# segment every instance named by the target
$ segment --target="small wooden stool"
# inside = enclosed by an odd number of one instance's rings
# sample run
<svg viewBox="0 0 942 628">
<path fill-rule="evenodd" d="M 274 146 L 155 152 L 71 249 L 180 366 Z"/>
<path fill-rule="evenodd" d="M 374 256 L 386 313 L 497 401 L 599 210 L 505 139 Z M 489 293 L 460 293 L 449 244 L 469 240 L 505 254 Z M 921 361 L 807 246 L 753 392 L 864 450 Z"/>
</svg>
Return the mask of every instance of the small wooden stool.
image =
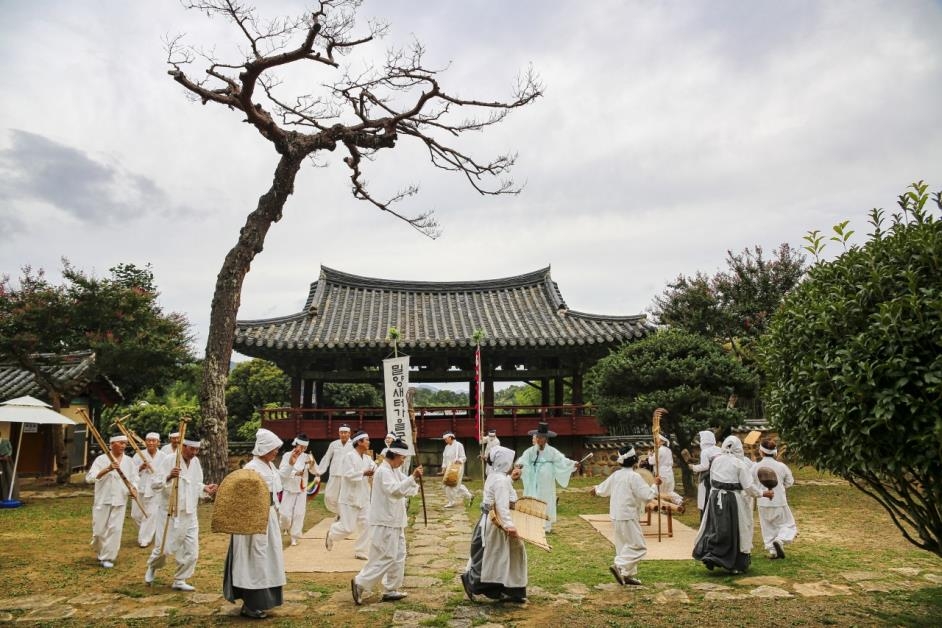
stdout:
<svg viewBox="0 0 942 628">
<path fill-rule="evenodd" d="M 652 526 L 652 512 L 656 512 L 658 507 L 654 501 L 647 503 L 645 507 L 646 515 L 646 521 L 641 525 Z M 665 508 L 667 515 L 667 528 L 666 537 L 672 537 L 673 535 L 672 525 L 673 513 L 671 508 Z M 658 536 L 657 530 L 652 532 L 643 532 L 645 536 Z"/>
</svg>

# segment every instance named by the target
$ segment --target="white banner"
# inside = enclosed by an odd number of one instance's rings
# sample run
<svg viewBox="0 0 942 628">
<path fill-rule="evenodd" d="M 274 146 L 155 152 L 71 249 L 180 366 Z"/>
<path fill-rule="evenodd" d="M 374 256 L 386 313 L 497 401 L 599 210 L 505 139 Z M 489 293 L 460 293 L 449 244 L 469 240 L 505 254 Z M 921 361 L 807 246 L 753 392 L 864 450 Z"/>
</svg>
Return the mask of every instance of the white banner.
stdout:
<svg viewBox="0 0 942 628">
<path fill-rule="evenodd" d="M 411 451 L 415 452 L 414 441 L 408 411 L 406 394 L 409 387 L 409 356 L 383 360 L 386 418 L 388 431 L 395 434 L 408 445 Z"/>
</svg>

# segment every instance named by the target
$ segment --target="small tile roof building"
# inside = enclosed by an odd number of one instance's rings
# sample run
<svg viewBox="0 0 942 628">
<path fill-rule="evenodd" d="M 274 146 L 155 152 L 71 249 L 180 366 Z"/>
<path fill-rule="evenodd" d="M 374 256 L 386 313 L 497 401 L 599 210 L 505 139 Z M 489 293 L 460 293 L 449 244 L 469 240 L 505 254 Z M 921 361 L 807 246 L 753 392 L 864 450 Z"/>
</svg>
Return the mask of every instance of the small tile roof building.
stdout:
<svg viewBox="0 0 942 628">
<path fill-rule="evenodd" d="M 391 326 L 400 331 L 399 351 L 410 356 L 410 383 L 468 381 L 473 400 L 474 330 L 483 330 L 482 352 L 485 406 L 493 405 L 493 381 L 539 381 L 544 405 L 562 406 L 564 380 L 568 380 L 573 405 L 582 404 L 582 377 L 588 368 L 612 349 L 645 336 L 654 330 L 644 315 L 608 316 L 570 310 L 547 267 L 525 274 L 497 279 L 457 282 L 406 281 L 363 277 L 321 266 L 319 278 L 311 284 L 303 311 L 275 318 L 237 321 L 233 348 L 243 354 L 272 361 L 291 376 L 293 406 L 301 408 L 316 408 L 323 382 L 382 382 L 381 361 L 392 353 L 387 336 Z"/>
</svg>

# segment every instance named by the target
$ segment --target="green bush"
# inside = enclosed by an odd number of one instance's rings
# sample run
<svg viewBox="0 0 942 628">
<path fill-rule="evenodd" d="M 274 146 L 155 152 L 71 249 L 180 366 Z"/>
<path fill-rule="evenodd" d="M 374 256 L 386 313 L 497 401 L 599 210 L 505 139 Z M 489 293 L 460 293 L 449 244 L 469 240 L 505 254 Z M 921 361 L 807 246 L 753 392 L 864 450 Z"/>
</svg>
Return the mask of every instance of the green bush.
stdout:
<svg viewBox="0 0 942 628">
<path fill-rule="evenodd" d="M 893 215 L 889 230 L 883 230 L 883 211 L 874 209 L 871 221 L 874 231 L 865 245 L 851 247 L 833 261 L 815 263 L 804 281 L 786 297 L 783 307 L 775 315 L 762 345 L 762 362 L 767 378 L 767 412 L 796 456 L 820 469 L 843 476 L 886 508 L 907 540 L 925 549 L 942 556 L 942 377 L 942 224 L 926 211 L 927 186 L 921 182 L 899 197 L 901 213 Z M 822 238 L 812 232 L 810 251 L 818 257 Z M 846 222 L 835 228 L 846 247 Z M 942 209 L 942 199 L 937 192 L 934 202 Z"/>
</svg>

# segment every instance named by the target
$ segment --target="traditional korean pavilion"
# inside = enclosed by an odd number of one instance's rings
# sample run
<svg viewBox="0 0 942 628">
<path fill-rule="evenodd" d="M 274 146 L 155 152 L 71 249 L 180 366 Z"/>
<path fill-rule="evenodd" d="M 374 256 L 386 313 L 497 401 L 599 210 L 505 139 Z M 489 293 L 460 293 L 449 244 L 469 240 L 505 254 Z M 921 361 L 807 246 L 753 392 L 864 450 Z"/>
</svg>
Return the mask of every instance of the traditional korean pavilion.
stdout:
<svg viewBox="0 0 942 628">
<path fill-rule="evenodd" d="M 390 326 L 399 329 L 398 351 L 411 357 L 410 383 L 435 382 L 467 382 L 472 403 L 474 399 L 474 344 L 471 337 L 478 328 L 486 333 L 481 345 L 485 426 L 496 428 L 501 436 L 523 436 L 541 420 L 549 420 L 553 430 L 563 436 L 606 434 L 583 399 L 583 378 L 588 368 L 612 349 L 650 334 L 654 329 L 644 315 L 608 316 L 570 310 L 551 275 L 549 267 L 513 277 L 463 282 L 434 282 L 391 280 L 357 276 L 322 266 L 317 280 L 311 284 L 303 311 L 277 318 L 237 321 L 234 348 L 241 353 L 274 362 L 291 377 L 292 407 L 263 411 L 264 426 L 287 438 L 302 430 L 314 439 L 333 438 L 340 423 L 375 434 L 386 433 L 382 408 L 332 409 L 319 404 L 324 383 L 382 383 L 382 359 L 392 356 L 392 345 L 387 339 Z M 416 408 L 421 437 L 440 435 L 444 429 L 454 430 L 459 438 L 476 435 L 473 408 Z M 541 406 L 494 406 L 494 381 L 527 381 L 541 390 Z M 569 388 L 570 403 L 563 404 L 565 388 Z"/>
</svg>

